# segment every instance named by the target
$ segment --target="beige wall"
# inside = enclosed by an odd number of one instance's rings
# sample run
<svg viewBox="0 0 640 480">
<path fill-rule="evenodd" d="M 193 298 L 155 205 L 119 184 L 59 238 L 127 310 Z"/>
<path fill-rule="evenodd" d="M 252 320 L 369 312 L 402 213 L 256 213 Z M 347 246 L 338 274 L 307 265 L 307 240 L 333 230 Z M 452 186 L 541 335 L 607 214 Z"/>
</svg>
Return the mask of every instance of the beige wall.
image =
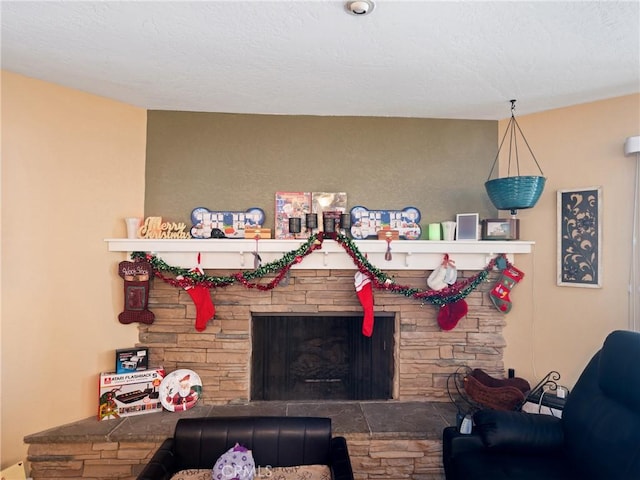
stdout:
<svg viewBox="0 0 640 480">
<path fill-rule="evenodd" d="M 26 450 L 22 441 L 24 435 L 93 415 L 97 408 L 97 372 L 113 369 L 113 349 L 133 345 L 137 339 L 136 325 L 119 325 L 117 318 L 122 306 L 122 283 L 116 272 L 121 254 L 108 253 L 104 238 L 125 236 L 123 217 L 143 213 L 146 127 L 146 111 L 116 102 L 2 71 L 2 249 L 1 384 L 2 468 L 24 458 Z"/>
<path fill-rule="evenodd" d="M 623 147 L 626 137 L 640 134 L 640 94 L 549 111 L 517 119 L 547 178 L 545 192 L 535 209 L 519 211 L 522 238 L 536 241 L 534 253 L 518 259 L 527 276 L 513 291 L 514 308 L 507 318 L 505 365 L 515 368 L 517 373 L 531 380 L 540 379 L 548 370 L 558 370 L 562 376 L 561 383 L 572 386 L 588 360 L 611 330 L 628 328 L 628 291 L 631 249 L 631 228 L 635 158 L 624 156 Z M 603 192 L 602 238 L 602 289 L 559 287 L 556 283 L 556 190 L 578 188 L 601 185 Z M 500 132 L 504 131 L 506 121 L 500 124 Z"/>
</svg>

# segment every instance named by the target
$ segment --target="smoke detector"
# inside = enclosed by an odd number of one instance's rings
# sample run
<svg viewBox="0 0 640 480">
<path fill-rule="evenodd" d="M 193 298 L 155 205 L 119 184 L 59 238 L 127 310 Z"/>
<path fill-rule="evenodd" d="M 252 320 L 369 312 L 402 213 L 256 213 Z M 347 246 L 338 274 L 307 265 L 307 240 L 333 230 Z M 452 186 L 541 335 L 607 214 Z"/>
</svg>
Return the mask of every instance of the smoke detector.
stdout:
<svg viewBox="0 0 640 480">
<path fill-rule="evenodd" d="M 359 0 L 355 1 L 347 2 L 346 7 L 347 11 L 352 14 L 358 16 L 362 16 L 368 14 L 372 12 L 374 8 L 374 3 L 369 0 Z"/>
</svg>

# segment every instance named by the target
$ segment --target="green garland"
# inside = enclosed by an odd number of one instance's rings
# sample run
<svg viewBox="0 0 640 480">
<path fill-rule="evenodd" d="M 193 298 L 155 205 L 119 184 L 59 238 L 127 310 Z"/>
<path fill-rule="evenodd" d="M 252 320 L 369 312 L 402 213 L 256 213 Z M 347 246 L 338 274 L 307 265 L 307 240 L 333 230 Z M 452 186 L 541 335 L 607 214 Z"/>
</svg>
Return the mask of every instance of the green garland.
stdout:
<svg viewBox="0 0 640 480">
<path fill-rule="evenodd" d="M 311 236 L 298 248 L 286 253 L 279 259 L 260 266 L 253 270 L 247 270 L 227 276 L 211 276 L 197 270 L 171 266 L 154 254 L 142 252 L 135 252 L 130 256 L 137 261 L 148 261 L 152 266 L 155 276 L 174 286 L 183 288 L 200 285 L 210 288 L 220 288 L 239 283 L 248 288 L 254 288 L 264 291 L 273 289 L 287 276 L 292 266 L 303 261 L 305 257 L 321 247 L 325 238 L 330 238 L 340 244 L 352 259 L 358 270 L 368 276 L 376 289 L 384 290 L 419 300 L 423 303 L 427 303 L 440 306 L 456 302 L 465 298 L 481 284 L 496 266 L 501 270 L 511 266 L 504 254 L 499 255 L 490 261 L 485 268 L 472 277 L 462 280 L 439 291 L 425 290 L 396 284 L 392 278 L 370 263 L 365 255 L 360 252 L 353 240 L 339 233 L 328 234 L 320 232 Z M 256 281 L 275 274 L 268 283 L 260 283 Z"/>
</svg>

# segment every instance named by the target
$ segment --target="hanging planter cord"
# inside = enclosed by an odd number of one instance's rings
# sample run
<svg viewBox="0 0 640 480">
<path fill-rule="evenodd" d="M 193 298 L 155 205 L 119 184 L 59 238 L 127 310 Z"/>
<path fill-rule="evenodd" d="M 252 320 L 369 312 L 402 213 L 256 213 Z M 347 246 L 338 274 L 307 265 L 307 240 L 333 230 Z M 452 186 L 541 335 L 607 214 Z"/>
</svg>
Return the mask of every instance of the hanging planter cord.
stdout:
<svg viewBox="0 0 640 480">
<path fill-rule="evenodd" d="M 511 99 L 511 117 L 501 141 L 495 158 L 487 180 L 490 180 L 494 170 L 508 132 L 510 133 L 509 152 L 509 160 L 507 176 L 511 176 L 512 150 L 514 151 L 514 155 L 516 160 L 517 176 L 520 176 L 520 171 L 518 150 L 517 141 L 517 132 L 519 132 L 527 147 L 541 175 L 544 176 L 543 172 L 516 119 L 514 115 L 516 99 Z"/>
<path fill-rule="evenodd" d="M 516 100 L 511 100 L 511 117 L 501 141 L 488 178 L 484 186 L 492 203 L 499 210 L 510 210 L 512 217 L 516 215 L 518 209 L 531 208 L 536 204 L 542 193 L 546 180 L 536 158 L 515 118 L 514 110 Z M 540 176 L 520 175 L 519 154 L 517 142 L 518 131 L 524 141 L 540 173 Z M 491 179 L 494 170 L 508 133 L 510 134 L 508 176 Z M 516 161 L 516 175 L 512 176 L 512 159 L 515 155 Z"/>
</svg>

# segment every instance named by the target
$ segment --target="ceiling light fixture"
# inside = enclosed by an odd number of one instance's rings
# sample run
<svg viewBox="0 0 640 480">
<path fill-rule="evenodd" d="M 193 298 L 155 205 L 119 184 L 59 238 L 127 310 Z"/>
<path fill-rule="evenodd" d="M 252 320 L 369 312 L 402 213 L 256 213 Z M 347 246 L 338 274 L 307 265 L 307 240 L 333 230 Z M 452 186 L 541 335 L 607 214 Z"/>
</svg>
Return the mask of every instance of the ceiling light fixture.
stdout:
<svg viewBox="0 0 640 480">
<path fill-rule="evenodd" d="M 360 16 L 368 14 L 372 12 L 375 6 L 373 2 L 369 0 L 360 0 L 356 1 L 347 2 L 346 7 L 347 11 L 353 15 Z"/>
</svg>

